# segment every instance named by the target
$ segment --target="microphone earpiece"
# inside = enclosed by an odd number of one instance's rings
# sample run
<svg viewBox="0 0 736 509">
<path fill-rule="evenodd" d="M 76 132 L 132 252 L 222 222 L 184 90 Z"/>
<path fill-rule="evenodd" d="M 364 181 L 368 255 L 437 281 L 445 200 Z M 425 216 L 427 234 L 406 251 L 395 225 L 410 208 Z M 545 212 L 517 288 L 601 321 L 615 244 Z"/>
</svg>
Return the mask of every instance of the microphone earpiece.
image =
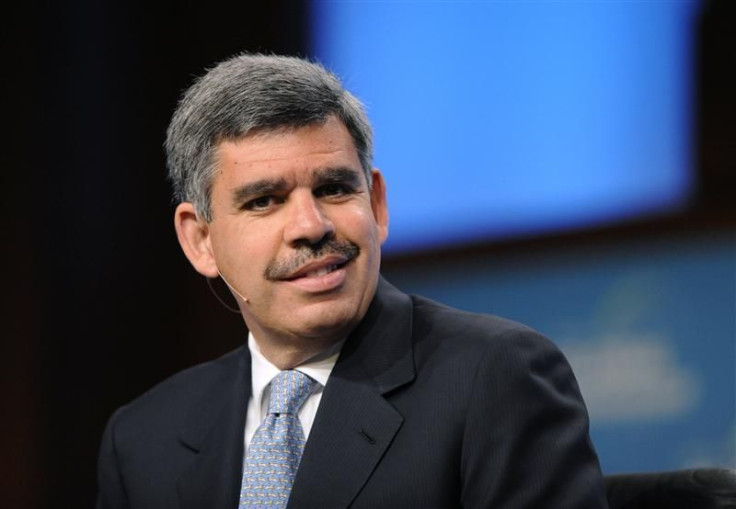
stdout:
<svg viewBox="0 0 736 509">
<path fill-rule="evenodd" d="M 246 303 L 248 302 L 248 298 L 244 296 L 233 287 L 219 270 L 219 267 L 217 270 L 219 275 L 228 287 Z"/>
</svg>

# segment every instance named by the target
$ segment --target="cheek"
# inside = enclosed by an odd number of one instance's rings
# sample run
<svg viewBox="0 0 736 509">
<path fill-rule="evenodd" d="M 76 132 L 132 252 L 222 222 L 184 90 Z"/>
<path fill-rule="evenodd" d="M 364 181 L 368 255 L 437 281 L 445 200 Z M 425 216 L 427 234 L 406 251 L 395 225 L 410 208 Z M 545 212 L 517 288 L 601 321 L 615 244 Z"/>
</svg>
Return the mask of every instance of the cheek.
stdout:
<svg viewBox="0 0 736 509">
<path fill-rule="evenodd" d="M 281 236 L 281 230 L 279 224 L 275 221 L 259 220 L 261 221 L 233 221 L 219 232 L 218 239 L 221 247 L 227 250 L 227 255 L 237 260 L 251 259 L 255 262 L 269 253 L 275 252 L 280 244 Z"/>
<path fill-rule="evenodd" d="M 377 227 L 376 222 L 371 209 L 364 207 L 357 207 L 349 214 L 338 214 L 337 218 L 339 222 L 346 234 L 351 234 L 356 235 L 355 241 L 358 242 L 362 239 L 368 239 L 376 236 Z"/>
<path fill-rule="evenodd" d="M 259 253 L 258 247 L 263 243 L 247 236 L 232 224 L 229 228 L 219 228 L 212 238 L 212 244 L 215 257 L 219 270 L 231 278 L 239 280 L 241 285 L 252 280 L 253 274 L 257 272 L 257 268 L 263 255 Z"/>
</svg>

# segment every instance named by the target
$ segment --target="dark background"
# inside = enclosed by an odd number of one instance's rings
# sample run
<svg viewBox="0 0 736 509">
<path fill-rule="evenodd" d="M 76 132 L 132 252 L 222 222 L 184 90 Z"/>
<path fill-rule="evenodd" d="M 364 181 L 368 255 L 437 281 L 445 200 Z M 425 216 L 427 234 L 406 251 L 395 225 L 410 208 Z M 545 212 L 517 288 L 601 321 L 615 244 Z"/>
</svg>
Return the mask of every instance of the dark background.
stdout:
<svg viewBox="0 0 736 509">
<path fill-rule="evenodd" d="M 4 271 L 2 351 L 2 391 L 0 503 L 3 507 L 92 507 L 95 494 L 95 460 L 103 426 L 113 410 L 177 370 L 222 354 L 246 339 L 241 317 L 224 309 L 180 252 L 173 229 L 173 213 L 162 148 L 166 126 L 182 90 L 210 64 L 244 50 L 308 55 L 308 4 L 282 0 L 249 4 L 245 2 L 157 2 L 155 8 L 143 3 L 52 2 L 13 6 L 2 24 L 4 144 L 2 152 Z M 385 266 L 486 255 L 510 256 L 531 246 L 548 248 L 655 235 L 685 235 L 701 231 L 733 231 L 736 220 L 736 78 L 736 16 L 733 2 L 704 2 L 696 48 L 697 68 L 697 165 L 699 189 L 689 208 L 673 216 L 594 231 L 488 245 L 385 260 Z M 226 288 L 214 286 L 226 298 Z"/>
</svg>

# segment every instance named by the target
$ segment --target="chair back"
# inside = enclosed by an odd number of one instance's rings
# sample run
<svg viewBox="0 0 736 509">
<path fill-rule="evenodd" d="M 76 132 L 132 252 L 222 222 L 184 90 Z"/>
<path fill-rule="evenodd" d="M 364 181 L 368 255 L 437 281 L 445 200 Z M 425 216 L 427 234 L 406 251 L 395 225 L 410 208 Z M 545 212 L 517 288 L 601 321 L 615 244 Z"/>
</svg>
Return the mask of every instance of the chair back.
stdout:
<svg viewBox="0 0 736 509">
<path fill-rule="evenodd" d="M 736 509 L 736 470 L 723 468 L 700 468 L 696 469 L 643 473 L 626 473 L 603 476 L 610 509 Z"/>
</svg>

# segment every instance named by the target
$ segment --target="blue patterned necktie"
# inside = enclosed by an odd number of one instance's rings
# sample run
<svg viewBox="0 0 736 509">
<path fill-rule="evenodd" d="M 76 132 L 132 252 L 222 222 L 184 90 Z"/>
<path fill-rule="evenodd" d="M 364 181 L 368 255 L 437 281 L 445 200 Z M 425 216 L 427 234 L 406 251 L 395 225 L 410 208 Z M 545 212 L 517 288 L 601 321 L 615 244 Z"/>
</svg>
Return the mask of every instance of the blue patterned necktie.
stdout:
<svg viewBox="0 0 736 509">
<path fill-rule="evenodd" d="M 286 507 L 295 475 L 299 464 L 306 439 L 298 415 L 299 409 L 314 389 L 316 382 L 305 374 L 295 370 L 280 372 L 271 382 L 271 390 L 266 417 L 256 431 L 248 448 L 244 464 L 239 507 Z"/>
</svg>

